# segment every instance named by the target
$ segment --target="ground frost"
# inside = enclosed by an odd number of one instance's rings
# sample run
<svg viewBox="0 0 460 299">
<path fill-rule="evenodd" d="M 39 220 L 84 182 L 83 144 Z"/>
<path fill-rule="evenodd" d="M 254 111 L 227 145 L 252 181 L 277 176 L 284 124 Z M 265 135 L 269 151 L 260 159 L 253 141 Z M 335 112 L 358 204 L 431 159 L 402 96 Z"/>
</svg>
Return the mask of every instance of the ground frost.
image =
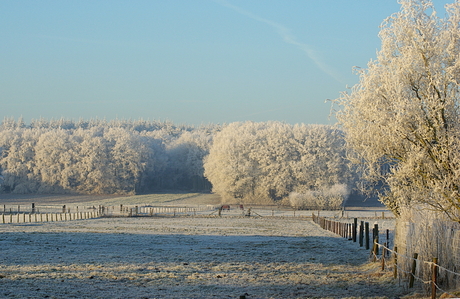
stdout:
<svg viewBox="0 0 460 299">
<path fill-rule="evenodd" d="M 357 245 L 322 229 L 305 218 L 196 217 L 114 218 L 43 223 L 31 225 L 0 225 L 0 274 L 2 286 L 0 297 L 9 298 L 238 298 L 246 293 L 246 298 L 393 298 L 402 292 L 387 274 L 374 275 L 377 270 L 367 265 L 368 252 Z"/>
</svg>

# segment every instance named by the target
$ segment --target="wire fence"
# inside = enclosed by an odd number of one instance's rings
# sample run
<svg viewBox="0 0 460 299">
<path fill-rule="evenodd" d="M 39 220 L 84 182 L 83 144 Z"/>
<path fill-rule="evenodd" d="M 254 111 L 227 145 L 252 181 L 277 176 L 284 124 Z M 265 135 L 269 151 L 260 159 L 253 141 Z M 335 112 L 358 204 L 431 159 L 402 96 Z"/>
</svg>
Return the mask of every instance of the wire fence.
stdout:
<svg viewBox="0 0 460 299">
<path fill-rule="evenodd" d="M 394 278 L 407 281 L 408 288 L 414 288 L 416 281 L 419 287 L 431 294 L 431 298 L 435 299 L 439 291 L 453 298 L 459 298 L 459 294 L 453 291 L 458 285 L 460 281 L 460 273 L 456 272 L 456 267 L 448 268 L 441 265 L 440 260 L 437 256 L 433 256 L 431 261 L 420 257 L 418 252 L 408 253 L 406 244 L 403 252 L 399 251 L 396 245 L 391 250 L 389 234 L 388 230 L 385 231 L 386 239 L 386 243 L 378 240 L 382 239 L 377 226 L 372 227 L 372 239 L 369 229 L 369 223 L 365 222 L 358 222 L 357 218 L 354 218 L 352 223 L 346 223 L 317 216 L 313 214 L 313 221 L 323 228 L 354 242 L 359 242 L 360 247 L 366 246 L 366 249 L 370 249 L 370 256 L 373 261 L 381 263 L 381 271 L 392 271 Z M 460 230 L 451 229 L 444 232 L 450 238 L 452 246 L 444 246 L 454 250 L 451 257 L 447 258 L 443 257 L 443 260 L 451 260 L 453 255 L 455 261 L 458 261 L 458 252 L 455 251 L 460 243 Z M 408 225 L 413 227 L 408 232 L 413 233 L 414 225 Z M 370 240 L 372 240 L 372 249 L 371 244 Z"/>
</svg>

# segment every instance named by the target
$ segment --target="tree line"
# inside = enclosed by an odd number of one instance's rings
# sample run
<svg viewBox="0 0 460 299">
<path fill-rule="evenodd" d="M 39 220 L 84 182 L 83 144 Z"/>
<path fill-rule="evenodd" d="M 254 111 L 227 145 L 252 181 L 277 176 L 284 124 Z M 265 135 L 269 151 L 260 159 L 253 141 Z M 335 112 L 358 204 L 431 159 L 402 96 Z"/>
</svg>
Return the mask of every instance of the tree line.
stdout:
<svg viewBox="0 0 460 299">
<path fill-rule="evenodd" d="M 209 150 L 212 132 L 218 130 L 220 126 L 203 126 L 196 128 L 189 126 L 177 126 L 169 122 L 143 121 L 113 121 L 95 120 L 74 122 L 70 120 L 44 120 L 32 121 L 30 125 L 25 125 L 22 120 L 5 119 L 0 127 L 0 164 L 2 177 L 1 188 L 2 192 L 24 193 L 75 193 L 98 194 L 130 194 L 150 192 L 156 190 L 172 189 L 203 190 L 209 189 L 209 182 L 203 178 L 203 158 Z"/>
<path fill-rule="evenodd" d="M 312 193 L 330 203 L 333 196 L 342 203 L 357 178 L 346 159 L 343 132 L 330 126 L 322 125 L 291 125 L 279 122 L 240 122 L 223 125 L 192 126 L 182 125 L 178 126 L 168 122 L 138 120 L 134 121 L 120 120 L 111 121 L 99 120 L 36 120 L 27 125 L 21 119 L 17 120 L 6 118 L 0 126 L 0 144 L 1 192 L 26 193 L 135 194 L 163 190 L 215 191 L 227 201 L 272 203 L 284 200 L 298 207 L 319 204 L 312 201 Z M 326 190 L 337 190 L 331 193 Z"/>
</svg>

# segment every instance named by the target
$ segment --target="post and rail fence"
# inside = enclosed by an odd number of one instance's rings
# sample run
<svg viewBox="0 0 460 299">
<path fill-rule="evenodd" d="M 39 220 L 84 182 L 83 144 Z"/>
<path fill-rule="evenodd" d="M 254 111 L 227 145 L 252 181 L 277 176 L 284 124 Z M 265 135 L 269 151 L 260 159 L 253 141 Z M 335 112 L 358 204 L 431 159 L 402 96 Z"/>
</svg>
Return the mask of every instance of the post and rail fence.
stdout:
<svg viewBox="0 0 460 299">
<path fill-rule="evenodd" d="M 195 216 L 198 212 L 215 211 L 215 206 L 211 205 L 206 205 L 193 207 L 163 206 L 138 205 L 134 206 L 120 204 L 119 206 L 79 206 L 57 205 L 37 205 L 33 202 L 30 206 L 20 205 L 3 205 L 3 209 L 0 208 L 1 218 L 0 223 L 5 224 L 39 222 L 50 222 L 61 221 L 80 220 L 107 217 L 116 217 L 169 216 Z"/>
</svg>

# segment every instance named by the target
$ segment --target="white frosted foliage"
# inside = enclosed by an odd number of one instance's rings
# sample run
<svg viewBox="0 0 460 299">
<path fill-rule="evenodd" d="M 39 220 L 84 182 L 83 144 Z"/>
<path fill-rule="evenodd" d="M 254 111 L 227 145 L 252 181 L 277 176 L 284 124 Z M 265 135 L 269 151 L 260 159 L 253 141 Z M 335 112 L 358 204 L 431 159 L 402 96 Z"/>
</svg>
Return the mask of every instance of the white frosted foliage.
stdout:
<svg viewBox="0 0 460 299">
<path fill-rule="evenodd" d="M 213 191 L 221 195 L 225 201 L 272 203 L 286 197 L 292 192 L 304 193 L 330 187 L 337 184 L 349 184 L 354 177 L 347 166 L 344 149 L 343 137 L 341 131 L 325 125 L 293 125 L 277 122 L 268 122 L 260 123 L 248 122 L 240 123 L 231 123 L 216 134 L 209 155 L 205 161 L 205 174 L 213 186 Z"/>
<path fill-rule="evenodd" d="M 447 12 L 446 18 L 438 18 L 431 1 L 419 0 L 401 0 L 401 11 L 389 17 L 382 25 L 380 35 L 382 45 L 377 54 L 377 59 L 369 62 L 366 69 L 359 69 L 360 82 L 348 93 L 344 93 L 337 103 L 343 107 L 336 115 L 346 132 L 346 140 L 353 152 L 354 161 L 364 166 L 364 173 L 369 181 L 382 182 L 388 186 L 388 191 L 381 197 L 382 201 L 398 215 L 401 207 L 415 203 L 427 204 L 436 210 L 446 213 L 453 219 L 459 220 L 460 200 L 460 161 L 459 138 L 460 121 L 459 117 L 460 81 L 460 1 L 446 6 Z"/>
</svg>

